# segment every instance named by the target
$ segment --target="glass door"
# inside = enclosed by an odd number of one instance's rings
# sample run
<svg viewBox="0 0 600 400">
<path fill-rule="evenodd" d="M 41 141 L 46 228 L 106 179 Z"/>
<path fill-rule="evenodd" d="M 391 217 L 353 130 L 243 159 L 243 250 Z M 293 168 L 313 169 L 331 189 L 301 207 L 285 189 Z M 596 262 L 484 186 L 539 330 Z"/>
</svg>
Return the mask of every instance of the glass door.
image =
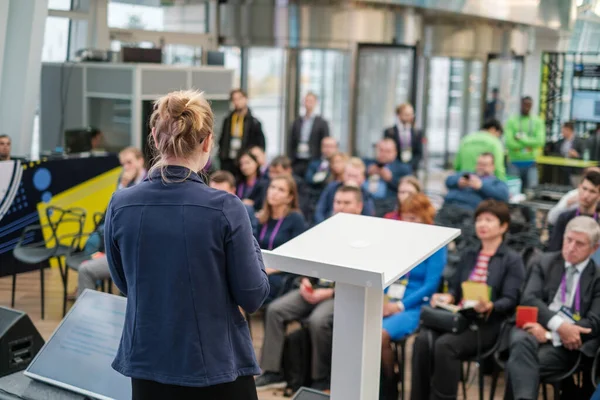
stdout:
<svg viewBox="0 0 600 400">
<path fill-rule="evenodd" d="M 382 137 L 385 128 L 394 125 L 396 119 L 395 108 L 400 104 L 406 102 L 414 103 L 415 61 L 415 49 L 411 47 L 361 45 L 359 49 L 358 62 L 356 113 L 356 126 L 355 151 L 360 157 L 372 157 L 374 153 L 374 144 Z"/>
<path fill-rule="evenodd" d="M 307 93 L 311 92 L 317 95 L 319 100 L 317 113 L 321 115 L 328 121 L 331 135 L 337 139 L 341 150 L 345 151 L 349 150 L 348 135 L 348 128 L 349 88 L 350 56 L 347 52 L 332 50 L 305 49 L 300 51 L 299 58 L 299 114 L 303 115 L 305 113 L 302 100 Z"/>
<path fill-rule="evenodd" d="M 426 101 L 426 131 L 428 151 L 428 169 L 437 170 L 451 168 L 462 137 L 468 133 L 475 131 L 479 128 L 481 116 L 481 104 L 483 73 L 483 62 L 475 60 L 458 59 L 443 57 L 433 57 L 428 60 L 428 69 Z"/>
<path fill-rule="evenodd" d="M 487 66 L 486 98 L 484 115 L 483 116 L 484 120 L 494 118 L 504 124 L 509 117 L 519 112 L 520 104 L 520 99 L 522 96 L 523 74 L 524 74 L 523 57 L 507 58 L 501 58 L 495 55 L 490 55 L 488 59 Z"/>
</svg>

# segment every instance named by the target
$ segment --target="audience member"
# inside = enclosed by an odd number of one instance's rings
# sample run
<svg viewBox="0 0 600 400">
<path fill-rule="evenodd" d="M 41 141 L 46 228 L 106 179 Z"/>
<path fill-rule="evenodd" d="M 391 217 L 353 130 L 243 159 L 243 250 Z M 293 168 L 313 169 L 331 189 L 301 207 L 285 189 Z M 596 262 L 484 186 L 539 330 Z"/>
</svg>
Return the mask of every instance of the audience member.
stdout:
<svg viewBox="0 0 600 400">
<path fill-rule="evenodd" d="M 261 367 L 263 374 L 256 379 L 256 385 L 259 390 L 285 385 L 283 373 L 281 369 L 283 348 L 286 332 L 286 323 L 306 318 L 306 324 L 310 333 L 311 345 L 311 377 L 316 388 L 322 388 L 326 386 L 330 376 L 331 360 L 334 295 L 334 289 L 330 282 L 319 281 L 314 287 L 309 278 L 303 278 L 299 289 L 290 292 L 272 302 L 265 312 L 265 334 L 262 349 Z M 334 213 L 344 213 L 359 214 L 363 208 L 361 190 L 355 186 L 341 186 L 335 191 L 334 208 Z"/>
<path fill-rule="evenodd" d="M 397 209 L 388 213 L 384 215 L 384 218 L 391 219 L 402 220 L 402 203 L 410 196 L 422 192 L 422 187 L 420 183 L 416 177 L 412 176 L 406 176 L 401 179 L 398 186 L 397 199 Z"/>
<path fill-rule="evenodd" d="M 11 158 L 11 139 L 8 135 L 4 134 L 0 134 L 0 161 L 9 161 Z"/>
<path fill-rule="evenodd" d="M 135 147 L 128 147 L 119 152 L 119 160 L 123 170 L 119 178 L 118 189 L 130 187 L 139 183 L 146 178 L 147 172 L 144 166 L 145 162 L 143 154 L 141 150 Z"/>
<path fill-rule="evenodd" d="M 555 143 L 553 147 L 553 153 L 566 158 L 581 159 L 583 154 L 584 141 L 575 135 L 575 123 L 570 121 L 563 123 L 561 130 L 562 138 Z"/>
<path fill-rule="evenodd" d="M 291 177 L 295 182 L 297 190 L 300 210 L 307 220 L 313 220 L 311 218 L 313 213 L 314 205 L 310 203 L 310 198 L 308 192 L 308 187 L 303 180 L 303 179 L 293 173 L 291 161 L 287 156 L 277 156 L 270 162 L 268 176 L 272 179 L 283 176 Z M 268 186 L 269 179 L 266 179 L 265 190 Z"/>
<path fill-rule="evenodd" d="M 103 132 L 98 129 L 92 129 L 94 128 L 90 129 L 91 151 L 103 151 L 104 149 L 104 136 Z"/>
<path fill-rule="evenodd" d="M 523 190 L 532 188 L 537 185 L 538 179 L 536 161 L 536 157 L 542 154 L 542 150 L 545 144 L 545 126 L 543 120 L 531 112 L 533 101 L 531 97 L 522 97 L 520 114 L 510 117 L 505 126 L 505 138 L 509 161 L 511 174 L 521 178 Z"/>
<path fill-rule="evenodd" d="M 236 183 L 233 174 L 228 171 L 219 170 L 211 174 L 209 180 L 209 185 L 211 188 L 224 191 L 234 195 L 236 195 Z M 244 204 L 248 213 L 251 224 L 252 229 L 254 236 L 258 236 L 258 220 L 256 217 L 254 209 L 251 205 Z"/>
<path fill-rule="evenodd" d="M 578 216 L 584 215 L 591 216 L 596 220 L 598 220 L 597 210 L 600 199 L 600 173 L 595 170 L 588 170 L 584 175 L 578 189 L 578 207 L 572 210 L 563 212 L 559 217 L 552 230 L 547 246 L 547 251 L 561 251 L 566 227 L 570 220 Z"/>
<path fill-rule="evenodd" d="M 510 345 L 510 353 L 506 368 L 507 378 L 506 399 L 537 399 L 537 392 L 540 378 L 564 373 L 571 369 L 582 351 L 590 357 L 595 355 L 597 344 L 591 340 L 600 337 L 600 269 L 590 258 L 597 249 L 600 238 L 600 228 L 596 220 L 585 216 L 580 216 L 571 220 L 566 227 L 562 251 L 544 254 L 532 267 L 531 273 L 523 294 L 521 305 L 538 308 L 537 322 L 531 322 L 524 325 L 523 329 L 515 327 L 511 330 Z M 582 398 L 567 390 L 573 389 L 572 379 L 567 379 L 563 385 L 563 392 L 561 398 Z"/>
<path fill-rule="evenodd" d="M 373 200 L 368 192 L 362 188 L 365 178 L 365 164 L 361 159 L 354 157 L 349 159 L 345 166 L 342 182 L 336 181 L 329 184 L 324 190 L 320 197 L 316 207 L 314 219 L 315 223 L 317 224 L 323 221 L 331 215 L 333 211 L 334 200 L 335 194 L 338 188 L 343 185 L 361 187 L 362 195 L 362 203 L 364 207 L 362 211 L 362 215 L 366 215 L 375 216 L 375 206 Z"/>
<path fill-rule="evenodd" d="M 493 88 L 491 93 L 492 97 L 491 101 L 487 102 L 484 111 L 484 120 L 492 120 L 490 119 L 502 120 L 504 109 L 504 103 L 499 97 L 499 88 Z"/>
<path fill-rule="evenodd" d="M 385 399 L 398 399 L 397 391 L 398 385 L 394 368 L 394 351 L 392 347 L 392 341 L 396 341 L 406 337 L 417 329 L 419 323 L 421 307 L 428 302 L 433 293 L 438 289 L 447 258 L 447 248 L 443 247 L 386 289 L 386 300 L 383 311 L 382 354 L 382 367 L 384 382 Z M 422 193 L 410 194 L 402 203 L 402 216 L 404 221 L 417 223 L 432 224 L 435 216 L 435 209 L 426 195 Z M 405 368 L 402 364 L 399 368 Z"/>
<path fill-rule="evenodd" d="M 519 292 L 524 279 L 524 267 L 520 256 L 504 242 L 504 235 L 508 230 L 510 222 L 510 211 L 505 203 L 492 200 L 484 200 L 475 211 L 475 227 L 477 238 L 482 242 L 478 248 L 466 249 L 462 255 L 457 269 L 448 284 L 449 293 L 440 293 L 432 295 L 431 306 L 439 304 L 462 304 L 462 283 L 468 281 L 486 283 L 490 291 L 490 302 L 480 301 L 473 307 L 481 316 L 477 331 L 469 329 L 457 334 L 436 332 L 426 328 L 421 329 L 415 341 L 413 349 L 411 393 L 411 400 L 455 398 L 462 369 L 462 360 L 476 356 L 480 347 L 484 351 L 494 345 L 499 335 L 502 322 L 513 313 L 518 302 Z"/>
<path fill-rule="evenodd" d="M 464 172 L 460 172 L 447 178 L 446 185 L 448 192 L 444 201 L 444 206 L 452 205 L 471 210 L 475 210 L 483 200 L 490 199 L 507 202 L 509 197 L 508 185 L 494 176 L 494 156 L 490 153 L 483 153 L 478 158 L 475 173 Z"/>
<path fill-rule="evenodd" d="M 385 129 L 383 137 L 392 139 L 395 143 L 397 156 L 401 162 L 410 164 L 411 168 L 416 176 L 420 162 L 423 155 L 423 142 L 424 138 L 422 132 L 414 127 L 414 109 L 412 105 L 408 103 L 403 103 L 396 108 L 396 121 L 395 126 Z"/>
<path fill-rule="evenodd" d="M 345 167 L 348 162 L 350 158 L 348 154 L 338 151 L 331 156 L 330 163 L 330 174 L 327 179 L 327 183 L 336 182 L 342 182 L 344 174 Z"/>
<path fill-rule="evenodd" d="M 412 171 L 410 166 L 397 160 L 397 154 L 395 145 L 393 140 L 389 138 L 385 138 L 377 143 L 376 158 L 365 162 L 367 170 L 367 182 L 364 183 L 364 188 L 371 194 L 374 199 L 394 198 L 397 194 L 397 190 L 399 181 L 403 176 L 410 175 Z"/>
<path fill-rule="evenodd" d="M 269 166 L 264 149 L 259 146 L 252 146 L 249 150 L 254 156 L 257 160 L 260 166 L 260 169 L 261 177 L 266 178 L 264 177 L 268 178 L 268 172 Z"/>
<path fill-rule="evenodd" d="M 257 211 L 262 208 L 264 199 L 266 182 L 260 178 L 260 166 L 257 160 L 251 152 L 247 150 L 240 155 L 239 160 L 239 175 L 237 181 L 237 188 L 236 193 L 239 198 L 242 199 L 243 203 L 252 206 Z"/>
<path fill-rule="evenodd" d="M 272 250 L 283 244 L 304 232 L 306 228 L 306 223 L 300 211 L 298 194 L 296 184 L 291 175 L 273 176 L 269 184 L 263 208 L 259 213 L 259 222 L 257 240 L 261 249 Z M 267 304 L 286 292 L 292 286 L 286 286 L 286 280 L 294 276 L 271 268 L 265 268 L 269 277 L 270 289 L 269 297 L 263 304 Z"/>
<path fill-rule="evenodd" d="M 306 183 L 314 187 L 323 188 L 327 181 L 331 173 L 330 166 L 332 156 L 338 152 L 338 145 L 335 138 L 329 136 L 322 139 L 321 144 L 321 157 L 313 159 L 309 164 L 305 176 Z"/>
<path fill-rule="evenodd" d="M 265 138 L 260 121 L 253 116 L 247 105 L 247 97 L 244 91 L 240 89 L 236 89 L 230 92 L 230 100 L 234 108 L 232 112 L 227 116 L 223 122 L 222 131 L 219 141 L 219 156 L 221 168 L 235 174 L 237 169 L 236 162 L 242 153 L 255 145 L 265 150 Z"/>
<path fill-rule="evenodd" d="M 576 209 L 578 205 L 579 190 L 578 187 L 564 194 L 556 205 L 548 212 L 547 217 L 547 223 L 551 226 L 555 225 L 560 215 L 561 214 L 566 211 Z M 593 170 L 600 172 L 600 168 L 596 167 L 588 167 L 583 172 L 584 176 L 588 171 Z"/>
<path fill-rule="evenodd" d="M 480 155 L 484 153 L 491 153 L 494 158 L 494 164 L 495 168 L 494 173 L 499 180 L 506 180 L 506 175 L 504 157 L 504 147 L 500 139 L 502 135 L 502 126 L 498 120 L 487 120 L 483 125 L 480 131 L 468 134 L 461 140 L 456 158 L 454 167 L 456 171 L 475 172 L 477 161 Z"/>
<path fill-rule="evenodd" d="M 318 101 L 317 95 L 309 91 L 304 98 L 305 115 L 299 117 L 294 121 L 290 131 L 290 137 L 288 143 L 288 154 L 292 162 L 294 173 L 299 176 L 304 177 L 306 173 L 310 160 L 321 158 L 321 154 L 322 139 L 329 136 L 329 127 L 327 121 L 320 116 L 316 115 L 315 111 Z"/>
</svg>

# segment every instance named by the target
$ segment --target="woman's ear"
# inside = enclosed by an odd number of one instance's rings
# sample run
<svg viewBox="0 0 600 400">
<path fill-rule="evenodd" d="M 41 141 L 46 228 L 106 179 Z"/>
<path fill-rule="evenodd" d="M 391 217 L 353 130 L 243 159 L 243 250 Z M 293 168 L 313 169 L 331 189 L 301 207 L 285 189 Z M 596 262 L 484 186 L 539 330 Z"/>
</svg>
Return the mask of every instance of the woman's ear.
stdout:
<svg viewBox="0 0 600 400">
<path fill-rule="evenodd" d="M 154 143 L 155 147 L 158 149 L 158 143 L 157 139 L 156 130 L 153 126 L 151 133 Z"/>
<path fill-rule="evenodd" d="M 213 143 L 213 133 L 211 132 L 202 143 L 202 151 L 206 153 L 210 153 L 212 151 Z"/>
</svg>

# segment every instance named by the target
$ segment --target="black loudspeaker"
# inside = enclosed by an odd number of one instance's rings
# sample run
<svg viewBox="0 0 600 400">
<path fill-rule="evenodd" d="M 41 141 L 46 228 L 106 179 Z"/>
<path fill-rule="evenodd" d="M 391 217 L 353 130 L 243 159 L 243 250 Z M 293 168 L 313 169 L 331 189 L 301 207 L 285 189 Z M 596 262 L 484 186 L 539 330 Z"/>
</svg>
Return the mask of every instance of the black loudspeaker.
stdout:
<svg viewBox="0 0 600 400">
<path fill-rule="evenodd" d="M 303 387 L 297 391 L 292 400 L 330 400 L 330 395 L 326 393 L 312 389 Z"/>
<path fill-rule="evenodd" d="M 0 377 L 8 375 L 25 369 L 41 349 L 44 344 L 44 340 L 39 333 L 26 313 L 4 307 L 0 307 Z"/>
</svg>

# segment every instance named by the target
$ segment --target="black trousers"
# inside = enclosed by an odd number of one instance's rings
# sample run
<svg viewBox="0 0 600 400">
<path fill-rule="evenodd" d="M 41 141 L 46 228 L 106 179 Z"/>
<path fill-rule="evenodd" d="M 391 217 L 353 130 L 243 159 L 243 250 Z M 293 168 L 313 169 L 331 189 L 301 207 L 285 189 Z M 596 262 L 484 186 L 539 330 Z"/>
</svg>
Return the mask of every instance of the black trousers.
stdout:
<svg viewBox="0 0 600 400">
<path fill-rule="evenodd" d="M 506 367 L 507 382 L 506 386 L 505 399 L 537 399 L 540 377 L 547 377 L 564 373 L 573 367 L 579 355 L 579 351 L 570 351 L 563 347 L 555 347 L 550 343 L 540 345 L 532 335 L 521 329 L 514 327 L 510 333 L 510 355 Z M 572 389 L 563 386 L 563 389 Z"/>
<path fill-rule="evenodd" d="M 496 342 L 500 328 L 500 323 L 494 322 L 482 324 L 479 333 L 469 329 L 459 334 L 447 333 L 443 334 L 422 328 L 415 340 L 413 350 L 411 388 L 411 400 L 444 399 L 456 399 L 461 373 L 462 361 L 477 356 L 479 345 L 482 352 L 492 347 Z"/>
<path fill-rule="evenodd" d="M 188 387 L 163 384 L 153 381 L 136 379 L 132 378 L 132 400 L 168 400 L 166 399 L 188 400 L 258 400 L 254 378 L 251 376 L 240 377 L 233 382 L 215 385 L 207 387 Z"/>
</svg>

